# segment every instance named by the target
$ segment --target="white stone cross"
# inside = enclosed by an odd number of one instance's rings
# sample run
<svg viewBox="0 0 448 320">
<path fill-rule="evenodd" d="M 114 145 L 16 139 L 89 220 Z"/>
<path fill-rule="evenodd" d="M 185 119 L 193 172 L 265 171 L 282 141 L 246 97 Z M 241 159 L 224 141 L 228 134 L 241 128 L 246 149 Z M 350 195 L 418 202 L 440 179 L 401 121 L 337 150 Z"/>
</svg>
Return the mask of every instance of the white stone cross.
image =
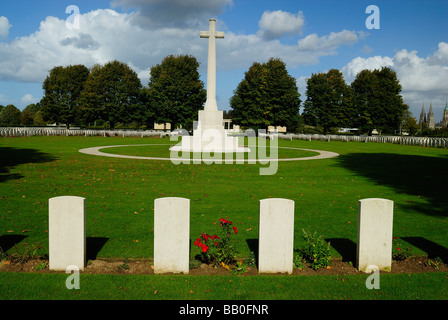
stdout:
<svg viewBox="0 0 448 320">
<path fill-rule="evenodd" d="M 207 98 L 204 110 L 218 110 L 217 106 L 216 97 L 216 53 L 215 38 L 224 38 L 224 32 L 216 31 L 215 28 L 216 19 L 210 19 L 209 22 L 210 22 L 209 31 L 200 31 L 200 38 L 209 38 L 208 53 L 207 81 Z"/>
</svg>

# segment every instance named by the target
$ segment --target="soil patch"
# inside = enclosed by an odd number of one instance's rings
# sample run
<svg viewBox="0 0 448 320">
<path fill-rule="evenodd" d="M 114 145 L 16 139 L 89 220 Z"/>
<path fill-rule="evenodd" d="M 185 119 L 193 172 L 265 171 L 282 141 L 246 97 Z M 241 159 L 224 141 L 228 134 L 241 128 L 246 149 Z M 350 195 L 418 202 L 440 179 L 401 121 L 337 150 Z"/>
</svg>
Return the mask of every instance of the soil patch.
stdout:
<svg viewBox="0 0 448 320">
<path fill-rule="evenodd" d="M 85 274 L 154 274 L 153 264 L 152 260 L 132 259 L 126 260 L 97 259 L 93 260 L 89 260 L 86 267 L 81 273 Z M 431 265 L 431 261 L 426 257 L 415 257 L 402 261 L 392 261 L 391 273 L 410 273 L 433 272 L 448 272 L 448 264 L 441 262 L 436 265 Z M 338 275 L 363 274 L 363 272 L 359 272 L 351 263 L 334 259 L 330 267 L 313 270 L 308 264 L 304 263 L 304 269 L 294 269 L 293 275 Z M 0 261 L 0 272 L 21 272 L 58 273 L 55 271 L 50 271 L 48 267 L 48 260 L 42 259 L 34 259 L 21 263 L 16 263 L 6 260 Z M 191 268 L 190 269 L 189 275 L 230 275 L 234 273 L 222 267 L 216 267 L 206 264 L 202 264 Z M 258 271 L 256 267 L 248 267 L 246 272 L 240 274 L 245 276 L 258 275 Z"/>
</svg>

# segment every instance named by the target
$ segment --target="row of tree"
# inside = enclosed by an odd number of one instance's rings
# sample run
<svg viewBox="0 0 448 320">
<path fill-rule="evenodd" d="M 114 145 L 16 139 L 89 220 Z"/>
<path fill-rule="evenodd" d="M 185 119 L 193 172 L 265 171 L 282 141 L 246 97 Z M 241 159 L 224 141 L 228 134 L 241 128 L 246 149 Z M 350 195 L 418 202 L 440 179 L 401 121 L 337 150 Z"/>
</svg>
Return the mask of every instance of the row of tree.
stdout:
<svg viewBox="0 0 448 320">
<path fill-rule="evenodd" d="M 230 101 L 232 121 L 243 126 L 255 128 L 271 126 L 285 126 L 291 131 L 300 131 L 307 127 L 315 128 L 324 133 L 328 133 L 342 127 L 351 128 L 358 128 L 360 132 L 371 134 L 374 128 L 381 132 L 394 133 L 401 129 L 416 130 L 416 122 L 409 112 L 409 108 L 403 101 L 401 94 L 401 86 L 395 72 L 389 68 L 385 67 L 380 70 L 364 70 L 359 73 L 351 85 L 347 85 L 340 70 L 332 69 L 325 73 L 314 74 L 307 80 L 306 99 L 303 104 L 303 113 L 299 115 L 301 101 L 295 79 L 288 74 L 285 64 L 280 59 L 270 59 L 266 64 L 254 63 L 246 73 L 244 78 L 239 84 Z"/>
<path fill-rule="evenodd" d="M 111 128 L 125 124 L 137 128 L 141 127 L 152 128 L 154 123 L 171 123 L 171 129 L 180 126 L 189 130 L 197 118 L 198 110 L 202 109 L 206 99 L 206 91 L 198 73 L 199 63 L 193 56 L 185 55 L 175 56 L 169 55 L 159 64 L 151 68 L 148 86 L 143 86 L 136 73 L 126 64 L 115 60 L 103 65 L 96 65 L 90 69 L 82 65 L 53 67 L 43 84 L 44 95 L 40 103 L 27 107 L 19 117 L 19 122 L 26 125 L 46 123 L 62 123 L 69 126 L 74 124 L 84 126 L 105 125 Z M 317 128 L 325 133 L 340 127 L 357 127 L 362 132 L 370 132 L 374 129 L 384 132 L 392 133 L 399 129 L 405 119 L 414 119 L 410 114 L 401 96 L 401 86 L 394 71 L 389 68 L 361 71 L 351 85 L 347 85 L 340 71 L 333 69 L 325 73 L 314 74 L 307 80 L 306 99 L 302 104 L 296 81 L 287 71 L 285 63 L 278 59 L 272 58 L 265 63 L 253 63 L 235 90 L 230 102 L 231 110 L 225 114 L 242 127 L 257 129 L 272 126 L 286 126 L 289 131 L 296 131 L 306 126 Z M 11 113 L 12 107 L 6 106 L 0 113 L 0 125 L 5 125 L 6 119 L 1 113 Z M 304 111 L 299 115 L 301 103 Z"/>
<path fill-rule="evenodd" d="M 22 112 L 16 107 L 14 105 L 10 104 L 6 106 L 0 105 L 0 126 L 18 126 L 22 125 L 27 126 L 41 126 L 45 125 L 45 121 L 43 119 L 43 115 L 41 109 L 41 103 L 28 105 Z"/>
<path fill-rule="evenodd" d="M 307 82 L 307 99 L 304 104 L 303 116 L 305 124 L 321 127 L 325 133 L 336 127 L 358 128 L 362 132 L 370 132 L 374 129 L 384 132 L 393 133 L 399 130 L 408 107 L 403 101 L 401 94 L 401 86 L 394 71 L 386 66 L 379 70 L 364 70 L 358 73 L 351 85 L 346 84 L 340 71 L 333 69 L 325 73 L 313 74 Z"/>
<path fill-rule="evenodd" d="M 205 101 L 206 93 L 198 72 L 199 64 L 193 56 L 181 55 L 183 56 L 167 56 L 162 63 L 151 68 L 151 78 L 147 87 L 143 87 L 136 73 L 126 64 L 115 60 L 104 65 L 96 65 L 90 70 L 82 65 L 77 65 L 64 67 L 59 66 L 52 69 L 43 84 L 44 96 L 41 102 L 44 119 L 53 123 L 58 123 L 84 125 L 105 124 L 111 128 L 121 124 L 131 124 L 135 127 L 151 128 L 155 122 L 162 123 L 171 123 L 172 127 L 181 126 L 185 128 L 192 127 L 193 120 L 197 117 L 197 111 L 201 109 Z"/>
</svg>

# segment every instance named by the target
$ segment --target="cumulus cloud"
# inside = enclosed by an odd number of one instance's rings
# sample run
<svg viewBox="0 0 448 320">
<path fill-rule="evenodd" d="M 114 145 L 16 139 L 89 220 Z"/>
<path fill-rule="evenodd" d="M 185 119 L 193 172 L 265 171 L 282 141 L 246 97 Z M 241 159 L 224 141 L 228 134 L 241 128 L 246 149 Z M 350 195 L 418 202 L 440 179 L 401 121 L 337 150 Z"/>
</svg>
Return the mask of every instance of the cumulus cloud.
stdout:
<svg viewBox="0 0 448 320">
<path fill-rule="evenodd" d="M 36 98 L 31 94 L 27 93 L 20 100 L 22 105 L 26 106 L 33 103 L 37 103 L 39 100 L 40 99 Z"/>
<path fill-rule="evenodd" d="M 259 27 L 260 29 L 258 33 L 260 36 L 267 40 L 278 39 L 286 35 L 302 35 L 302 28 L 304 24 L 304 17 L 301 11 L 296 14 L 294 14 L 280 10 L 275 11 L 265 11 L 262 16 L 259 22 Z"/>
<path fill-rule="evenodd" d="M 94 40 L 90 34 L 83 33 L 79 33 L 81 34 L 71 37 L 69 36 L 59 42 L 62 46 L 66 46 L 71 45 L 77 48 L 84 49 L 92 50 L 97 49 L 99 45 L 97 41 Z"/>
<path fill-rule="evenodd" d="M 438 49 L 431 55 L 425 58 L 419 56 L 417 51 L 400 50 L 392 57 L 384 57 L 378 56 L 367 58 L 358 57 L 354 59 L 341 69 L 347 82 L 351 82 L 361 70 L 365 69 L 374 70 L 385 66 L 390 67 L 395 71 L 402 87 L 402 94 L 404 99 L 411 107 L 414 116 L 419 114 L 422 103 L 428 104 L 432 102 L 435 115 L 437 121 L 441 116 L 441 111 L 445 104 L 448 97 L 448 43 L 442 42 L 438 44 Z"/>
<path fill-rule="evenodd" d="M 152 66 L 161 62 L 169 54 L 189 54 L 195 56 L 201 64 L 201 72 L 206 71 L 207 55 L 207 40 L 199 38 L 199 27 L 179 27 L 167 26 L 155 28 L 144 28 L 135 23 L 135 18 L 141 14 L 139 10 L 126 13 L 119 13 L 111 9 L 98 9 L 79 15 L 79 29 L 68 29 L 64 20 L 53 17 L 48 17 L 42 21 L 38 30 L 32 34 L 6 42 L 0 42 L 0 80 L 14 80 L 24 82 L 42 83 L 48 73 L 54 66 L 65 65 L 83 64 L 90 67 L 97 63 L 102 64 L 115 59 L 129 64 L 137 73 L 145 86 L 149 78 L 149 71 Z M 254 61 L 264 62 L 273 57 L 281 58 L 291 69 L 300 65 L 317 64 L 319 57 L 335 53 L 335 49 L 339 46 L 356 42 L 360 38 L 356 32 L 344 30 L 340 32 L 317 38 L 317 44 L 313 47 L 310 42 L 293 45 L 281 43 L 279 39 L 266 39 L 266 33 L 241 35 L 226 30 L 224 40 L 217 40 L 218 70 L 248 69 Z M 274 28 L 275 23 L 271 23 L 263 26 L 264 32 L 275 32 L 278 36 L 292 29 Z M 138 4 L 138 0 L 116 0 L 116 3 Z M 230 2 L 229 0 L 214 1 L 215 8 Z M 208 16 L 205 21 L 204 31 L 208 26 Z M 292 16 L 297 19 L 301 17 L 300 13 Z M 158 3 L 154 0 L 147 3 Z M 200 2 L 190 0 L 196 4 Z"/>
<path fill-rule="evenodd" d="M 2 16 L 0 18 L 0 38 L 6 39 L 9 33 L 9 29 L 10 29 L 12 25 L 10 24 L 8 19 L 6 17 Z"/>
<path fill-rule="evenodd" d="M 200 38 L 198 30 L 165 28 L 157 31 L 143 29 L 131 23 L 134 13 L 121 14 L 109 9 L 100 9 L 80 15 L 80 30 L 73 30 L 66 28 L 65 21 L 54 17 L 48 17 L 42 21 L 38 30 L 31 35 L 18 38 L 6 43 L 0 42 L 0 80 L 17 80 L 23 82 L 42 82 L 48 74 L 49 69 L 59 65 L 82 64 L 90 67 L 97 63 L 102 64 L 115 59 L 133 65 L 137 73 L 144 71 L 154 64 L 159 63 L 167 54 L 178 54 L 182 53 L 197 54 L 198 47 L 193 44 Z"/>
<path fill-rule="evenodd" d="M 360 38 L 364 37 L 364 33 L 346 30 L 343 30 L 339 32 L 332 32 L 328 35 L 320 37 L 316 34 L 312 34 L 305 37 L 305 38 L 298 41 L 298 47 L 300 51 L 327 51 L 328 53 L 332 52 L 340 46 L 343 45 L 348 45 L 356 43 Z"/>
<path fill-rule="evenodd" d="M 373 56 L 375 57 L 364 58 L 358 57 L 349 62 L 349 63 L 341 69 L 347 82 L 351 83 L 359 72 L 365 69 L 372 70 L 376 69 L 380 69 L 383 67 L 393 67 L 393 59 L 389 57 Z"/>
</svg>

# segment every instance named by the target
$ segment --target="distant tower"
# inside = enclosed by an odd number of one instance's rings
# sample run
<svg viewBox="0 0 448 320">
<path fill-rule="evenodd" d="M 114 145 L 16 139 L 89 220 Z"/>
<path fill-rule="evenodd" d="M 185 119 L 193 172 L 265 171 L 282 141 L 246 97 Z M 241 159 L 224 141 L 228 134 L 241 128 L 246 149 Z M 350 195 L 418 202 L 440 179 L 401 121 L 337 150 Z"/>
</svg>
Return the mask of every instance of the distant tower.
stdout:
<svg viewBox="0 0 448 320">
<path fill-rule="evenodd" d="M 448 127 L 448 102 L 447 102 L 443 112 L 442 123 L 443 127 Z"/>
<path fill-rule="evenodd" d="M 421 132 L 423 128 L 423 124 L 426 124 L 426 115 L 424 107 L 424 102 L 422 105 L 422 109 L 420 115 L 419 124 L 420 130 Z"/>
<path fill-rule="evenodd" d="M 434 116 L 432 109 L 432 104 L 431 102 L 430 107 L 427 120 L 428 128 L 433 130 L 435 129 L 435 125 Z"/>
</svg>

